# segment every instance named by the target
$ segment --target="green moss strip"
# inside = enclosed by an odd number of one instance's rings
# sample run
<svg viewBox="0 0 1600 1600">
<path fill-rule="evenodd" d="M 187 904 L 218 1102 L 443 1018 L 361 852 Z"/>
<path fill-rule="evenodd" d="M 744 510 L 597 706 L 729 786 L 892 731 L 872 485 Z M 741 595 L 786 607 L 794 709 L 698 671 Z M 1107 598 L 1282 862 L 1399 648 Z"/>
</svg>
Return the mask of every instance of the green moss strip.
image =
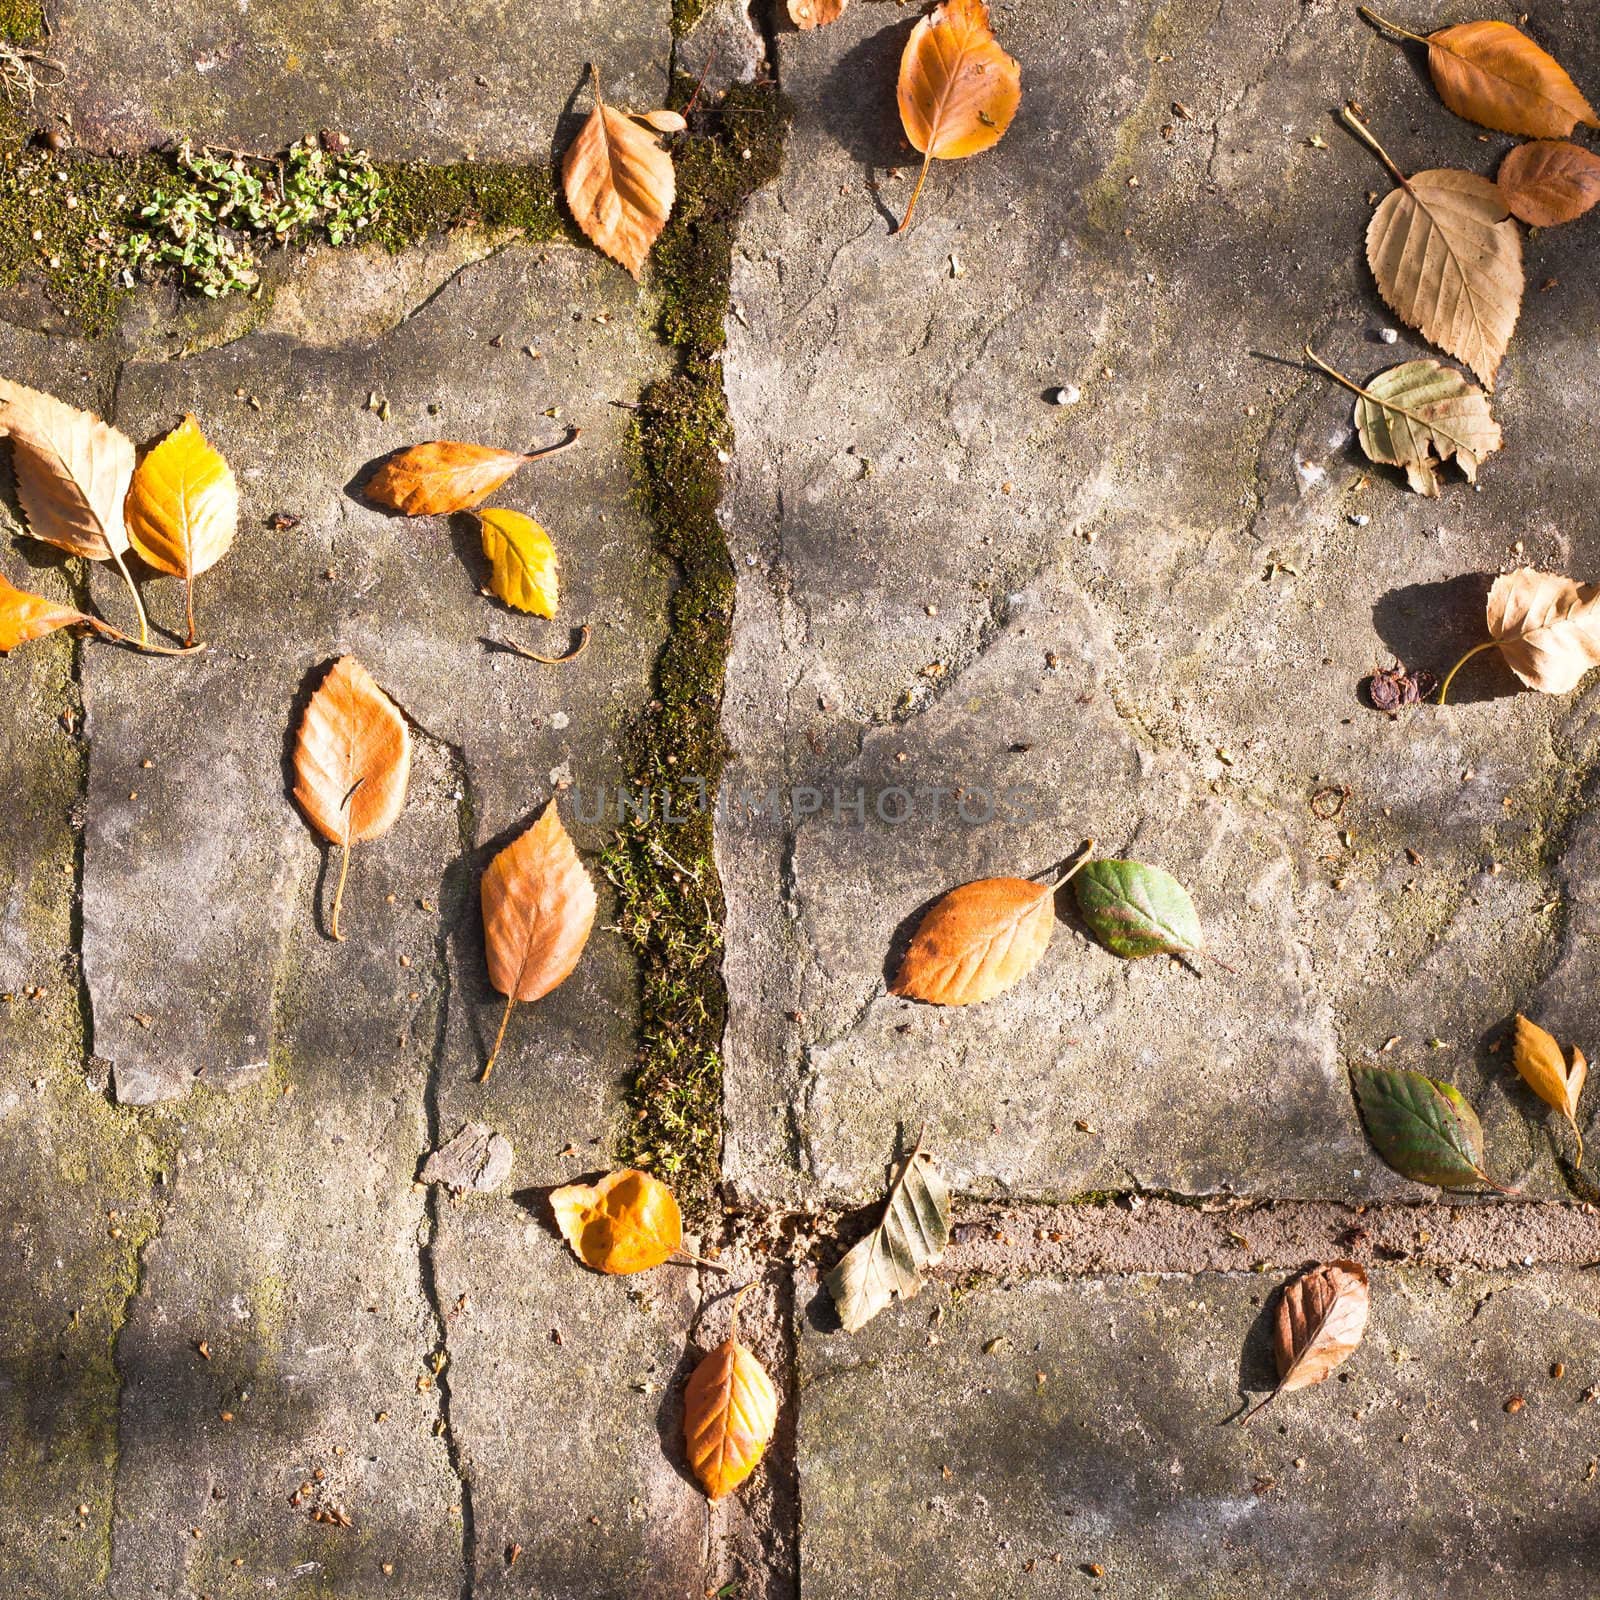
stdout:
<svg viewBox="0 0 1600 1600">
<path fill-rule="evenodd" d="M 773 86 L 735 86 L 717 104 L 696 112 L 689 131 L 674 148 L 678 200 L 652 257 L 661 335 L 678 354 L 678 371 L 646 387 L 633 426 L 631 454 L 638 497 L 660 550 L 678 566 L 666 641 L 656 664 L 653 700 L 626 737 L 630 784 L 657 797 L 651 815 L 620 830 L 602 861 L 622 900 L 621 929 L 637 951 L 643 974 L 641 1038 L 618 1155 L 671 1180 L 692 1215 L 707 1208 L 718 1175 L 722 1129 L 722 1038 L 727 1006 L 721 974 L 722 894 L 713 855 L 713 801 L 728 756 L 719 717 L 735 597 L 734 571 L 717 511 L 723 488 L 723 460 L 733 444 L 720 369 L 736 221 L 750 194 L 777 175 L 789 109 Z M 674 104 L 686 105 L 694 85 L 681 77 L 674 85 Z"/>
</svg>

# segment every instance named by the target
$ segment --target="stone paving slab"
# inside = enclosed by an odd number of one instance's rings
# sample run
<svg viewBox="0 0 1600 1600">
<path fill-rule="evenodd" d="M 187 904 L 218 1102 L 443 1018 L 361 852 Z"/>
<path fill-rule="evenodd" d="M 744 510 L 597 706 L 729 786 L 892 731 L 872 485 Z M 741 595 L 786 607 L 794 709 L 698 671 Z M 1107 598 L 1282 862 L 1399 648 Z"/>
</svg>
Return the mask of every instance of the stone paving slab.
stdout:
<svg viewBox="0 0 1600 1600">
<path fill-rule="evenodd" d="M 508 160 L 548 164 L 577 125 L 569 113 L 592 60 L 602 68 L 606 95 L 619 104 L 660 104 L 670 53 L 670 8 L 664 1 L 623 9 L 600 0 L 523 0 L 361 0 L 331 8 L 299 0 L 255 0 L 247 6 L 202 5 L 153 13 L 135 0 L 63 0 L 50 8 L 52 54 L 60 59 L 65 78 L 42 102 L 49 109 L 71 111 L 76 136 L 91 147 L 138 151 L 182 138 L 268 154 L 324 127 L 338 128 L 375 157 L 423 161 Z"/>
<path fill-rule="evenodd" d="M 1440 672 L 1481 633 L 1488 575 L 1517 560 L 1583 575 L 1599 568 L 1590 426 L 1600 369 L 1573 354 L 1571 331 L 1600 324 L 1589 237 L 1569 228 L 1529 241 L 1527 303 L 1494 401 L 1508 440 L 1474 491 L 1458 480 L 1429 502 L 1363 462 L 1351 440 L 1347 395 L 1292 364 L 1308 339 L 1359 378 L 1426 350 L 1403 329 L 1393 347 L 1361 253 L 1370 202 L 1386 177 L 1330 114 L 1355 95 L 1400 161 L 1493 170 L 1508 142 L 1449 116 L 1405 57 L 1338 4 L 1067 6 L 995 6 L 998 37 L 1022 61 L 1023 107 L 999 147 L 970 161 L 937 163 L 911 230 L 891 236 L 916 172 L 895 121 L 892 85 L 908 21 L 859 5 L 833 27 L 779 39 L 781 82 L 798 107 L 782 179 L 752 202 L 736 267 L 727 374 L 739 445 L 729 523 L 742 585 L 725 716 L 740 791 L 801 790 L 791 818 L 723 824 L 731 1003 L 727 1170 L 744 1196 L 786 1201 L 870 1196 L 895 1123 L 927 1124 L 962 1188 L 1049 1196 L 1127 1186 L 1355 1198 L 1413 1192 L 1375 1163 L 1355 1124 L 1344 1069 L 1399 1037 L 1385 1060 L 1452 1078 L 1480 1104 L 1496 1169 L 1537 1195 L 1566 1191 L 1549 1128 L 1488 1046 L 1518 1006 L 1581 1016 L 1592 879 L 1563 865 L 1594 762 L 1593 690 L 1555 701 L 1523 693 L 1487 657 L 1463 675 L 1455 709 L 1389 722 L 1362 703 L 1360 681 L 1393 655 Z M 1052 948 L 1033 977 L 1003 999 L 955 1014 L 885 998 L 886 961 L 917 909 L 964 879 L 1050 869 L 1088 835 L 1186 880 L 1227 971 L 1124 965 L 1090 945 L 1064 895 Z M 1593 32 L 1554 12 L 1541 36 L 1583 82 L 1600 79 Z M 892 789 L 925 790 L 910 823 L 888 826 L 875 807 Z M 953 791 L 996 798 L 1002 820 L 962 822 Z M 1340 817 L 1320 820 L 1309 802 L 1323 785 L 1350 789 Z M 1048 403 L 1063 383 L 1083 391 L 1078 405 Z"/>
<path fill-rule="evenodd" d="M 1270 1357 L 1263 1314 L 1275 1281 L 1248 1274 L 1020 1282 L 964 1288 L 940 1285 L 846 1339 L 817 1305 L 814 1277 L 797 1282 L 800 1488 L 806 1517 L 800 1581 L 815 1600 L 852 1600 L 908 1586 L 937 1600 L 996 1595 L 1101 1595 L 1141 1600 L 1220 1600 L 1299 1593 L 1401 1600 L 1424 1588 L 1464 1600 L 1567 1596 L 1585 1591 L 1595 1520 L 1593 1412 L 1579 1397 L 1600 1373 L 1592 1281 L 1577 1273 L 1456 1274 L 1448 1286 L 1432 1273 L 1377 1269 L 1366 1341 L 1336 1377 L 1320 1387 L 1285 1397 L 1244 1431 L 1233 1425 L 1244 1390 L 1259 1398 L 1269 1384 Z M 1503 1408 L 1513 1394 L 1526 1400 L 1514 1416 Z"/>
</svg>

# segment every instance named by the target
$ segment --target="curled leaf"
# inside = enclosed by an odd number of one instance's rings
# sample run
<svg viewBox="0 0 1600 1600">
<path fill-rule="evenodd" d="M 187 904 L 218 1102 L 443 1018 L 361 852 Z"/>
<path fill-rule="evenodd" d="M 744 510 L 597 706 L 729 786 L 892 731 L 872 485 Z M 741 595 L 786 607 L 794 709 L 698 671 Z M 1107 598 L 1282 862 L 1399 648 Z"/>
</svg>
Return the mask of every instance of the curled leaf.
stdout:
<svg viewBox="0 0 1600 1600">
<path fill-rule="evenodd" d="M 143 458 L 133 476 L 126 502 L 127 531 L 131 545 L 151 567 L 185 580 L 189 643 L 194 643 L 193 579 L 216 564 L 230 548 L 237 532 L 238 492 L 235 476 L 223 456 L 207 441 L 193 415 L 189 415 Z"/>
<path fill-rule="evenodd" d="M 534 1002 L 563 983 L 576 966 L 589 937 L 598 905 L 595 891 L 551 800 L 536 822 L 495 857 L 484 874 L 480 888 L 489 978 L 495 989 L 508 997 L 499 1030 L 479 1080 L 488 1079 L 516 1001 Z"/>
<path fill-rule="evenodd" d="M 1600 157 L 1583 147 L 1562 140 L 1538 140 L 1517 145 L 1503 159 L 1495 182 L 1509 211 L 1534 226 L 1556 226 L 1577 219 L 1600 201 Z"/>
<path fill-rule="evenodd" d="M 579 430 L 573 429 L 562 443 L 536 451 L 524 453 L 456 441 L 432 441 L 404 449 L 389 456 L 367 482 L 362 492 L 372 502 L 410 516 L 450 513 L 476 507 L 526 463 L 560 452 L 576 441 Z"/>
<path fill-rule="evenodd" d="M 614 1274 L 630 1274 L 658 1266 L 680 1249 L 682 1238 L 681 1214 L 675 1198 L 668 1186 L 640 1170 L 624 1169 L 607 1174 L 597 1185 L 572 1184 L 554 1190 L 549 1198 L 560 1231 L 578 1257 L 594 1270 Z"/>
<path fill-rule="evenodd" d="M 294 795 L 312 826 L 328 840 L 341 846 L 341 866 L 330 919 L 330 934 L 341 940 L 340 912 L 351 843 L 379 836 L 391 827 L 403 809 L 408 783 L 411 754 L 409 729 L 402 714 L 355 657 L 339 657 L 306 706 L 297 735 L 294 756 L 296 779 Z"/>
<path fill-rule="evenodd" d="M 637 279 L 650 250 L 665 225 L 675 200 L 675 175 L 672 159 L 651 130 L 629 115 L 604 103 L 595 73 L 595 107 L 563 159 L 563 189 L 572 214 L 585 235 L 606 254 L 621 264 Z"/>
<path fill-rule="evenodd" d="M 747 1478 L 759 1462 L 775 1430 L 778 1406 L 775 1388 L 753 1351 L 737 1339 L 737 1305 L 733 1329 L 728 1339 L 699 1362 L 684 1392 L 684 1430 L 688 1461 L 711 1501 L 722 1498 Z"/>
<path fill-rule="evenodd" d="M 1403 467 L 1412 490 L 1431 497 L 1440 495 L 1437 467 L 1454 456 L 1468 482 L 1475 482 L 1480 461 L 1501 447 L 1502 435 L 1483 392 L 1460 373 L 1431 360 L 1409 361 L 1380 373 L 1363 387 L 1336 371 L 1307 347 L 1308 358 L 1358 397 L 1353 418 L 1363 450 L 1376 463 Z"/>
<path fill-rule="evenodd" d="M 1362 7 L 1358 8 L 1368 20 L 1398 35 L 1427 46 L 1430 73 L 1442 100 L 1457 115 L 1499 131 L 1526 137 L 1566 137 L 1577 122 L 1600 128 L 1592 108 L 1561 65 L 1524 33 L 1500 20 L 1479 20 L 1451 26 L 1423 37 Z"/>
<path fill-rule="evenodd" d="M 788 15 L 797 28 L 804 31 L 834 22 L 842 15 L 848 4 L 848 0 L 787 0 Z"/>
<path fill-rule="evenodd" d="M 1202 947 L 1204 938 L 1196 909 L 1184 886 L 1162 869 L 1129 860 L 1102 859 L 1090 862 L 1075 877 L 1075 891 L 1080 911 L 1097 938 L 1110 952 L 1128 960 L 1157 955 L 1197 953 Z"/>
<path fill-rule="evenodd" d="M 1513 1060 L 1516 1070 L 1533 1091 L 1547 1104 L 1562 1113 L 1572 1127 L 1577 1143 L 1577 1164 L 1581 1166 L 1583 1158 L 1583 1141 L 1577 1118 L 1578 1103 L 1586 1080 L 1587 1065 L 1583 1052 L 1574 1045 L 1570 1065 L 1564 1059 L 1561 1047 L 1552 1035 L 1519 1012 L 1515 1020 Z"/>
<path fill-rule="evenodd" d="M 902 54 L 898 86 L 898 104 L 907 139 L 924 157 L 917 183 L 897 233 L 909 226 L 932 159 L 961 159 L 991 148 L 1005 134 L 1021 101 L 1020 65 L 996 43 L 984 0 L 945 0 L 914 26 Z"/>
<path fill-rule="evenodd" d="M 1355 1262 L 1343 1260 L 1313 1268 L 1284 1286 L 1276 1308 L 1273 1325 L 1273 1346 L 1280 1381 L 1269 1397 L 1240 1420 L 1247 1423 L 1284 1393 L 1321 1383 L 1357 1349 L 1364 1334 L 1370 1305 L 1369 1281 L 1365 1269 Z"/>
<path fill-rule="evenodd" d="M 1351 1070 L 1353 1088 L 1368 1136 L 1385 1162 L 1408 1179 L 1445 1188 L 1462 1188 L 1481 1182 L 1496 1187 L 1483 1169 L 1483 1134 L 1475 1110 L 1453 1086 L 1412 1071 L 1360 1068 Z"/>
<path fill-rule="evenodd" d="M 549 619 L 555 615 L 558 602 L 557 556 L 547 533 L 540 525 L 522 513 L 501 508 L 487 508 L 478 513 L 484 554 L 490 564 L 490 584 L 495 595 L 508 605 Z"/>
<path fill-rule="evenodd" d="M 898 1297 L 908 1301 L 921 1289 L 923 1273 L 939 1263 L 948 1244 L 950 1228 L 950 1194 L 936 1160 L 919 1145 L 906 1160 L 889 1191 L 884 1215 L 878 1226 L 851 1249 L 824 1280 L 834 1300 L 846 1332 L 855 1332 Z"/>
</svg>

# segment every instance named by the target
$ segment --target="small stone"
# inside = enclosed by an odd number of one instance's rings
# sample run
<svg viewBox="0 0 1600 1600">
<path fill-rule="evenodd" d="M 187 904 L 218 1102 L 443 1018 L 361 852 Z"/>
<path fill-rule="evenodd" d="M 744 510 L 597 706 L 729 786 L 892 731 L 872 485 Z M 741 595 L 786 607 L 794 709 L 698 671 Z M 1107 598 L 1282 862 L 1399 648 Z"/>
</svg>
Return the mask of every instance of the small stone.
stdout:
<svg viewBox="0 0 1600 1600">
<path fill-rule="evenodd" d="M 1078 386 L 1070 384 L 1058 388 L 1053 391 L 1051 398 L 1053 403 L 1059 406 L 1063 406 L 1076 404 L 1082 399 L 1082 392 Z"/>
<path fill-rule="evenodd" d="M 1363 528 L 1370 524 L 1370 516 L 1364 513 L 1352 513 L 1348 519 L 1351 524 L 1359 528 Z"/>
<path fill-rule="evenodd" d="M 1387 345 L 1395 344 L 1398 339 L 1398 331 L 1391 327 L 1382 327 L 1377 334 L 1380 341 Z"/>
<path fill-rule="evenodd" d="M 514 1158 L 513 1147 L 503 1135 L 481 1123 L 469 1122 L 447 1143 L 430 1154 L 421 1171 L 420 1180 L 423 1184 L 442 1183 L 456 1193 L 471 1191 L 485 1193 L 498 1189 L 510 1175 Z"/>
</svg>

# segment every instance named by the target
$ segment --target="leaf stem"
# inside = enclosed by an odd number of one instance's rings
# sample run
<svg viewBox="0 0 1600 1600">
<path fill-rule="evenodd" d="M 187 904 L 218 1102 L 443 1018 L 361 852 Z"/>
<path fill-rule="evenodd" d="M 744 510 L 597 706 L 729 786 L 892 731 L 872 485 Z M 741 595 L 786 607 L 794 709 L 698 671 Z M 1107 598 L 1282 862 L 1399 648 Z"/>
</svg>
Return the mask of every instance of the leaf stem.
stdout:
<svg viewBox="0 0 1600 1600">
<path fill-rule="evenodd" d="M 1357 135 L 1379 159 L 1400 185 L 1410 191 L 1409 180 L 1361 119 L 1347 104 L 1339 111 L 1341 119 L 1349 129 Z"/>
<path fill-rule="evenodd" d="M 571 447 L 578 441 L 582 430 L 576 426 L 570 426 L 566 438 L 555 444 L 523 453 L 523 460 L 530 462 L 559 453 Z"/>
<path fill-rule="evenodd" d="M 330 929 L 332 939 L 337 942 L 343 942 L 343 937 L 339 925 L 340 913 L 349 860 L 350 849 L 347 826 L 345 839 L 341 845 L 341 864 L 332 908 Z"/>
<path fill-rule="evenodd" d="M 725 1264 L 707 1259 L 688 1250 L 680 1245 L 675 1254 L 693 1265 L 726 1275 L 731 1274 L 732 1268 Z"/>
<path fill-rule="evenodd" d="M 186 596 L 187 637 L 186 643 L 191 646 L 196 643 L 196 633 L 193 592 L 194 575 L 192 569 L 185 573 Z"/>
<path fill-rule="evenodd" d="M 924 160 L 912 196 L 902 220 L 894 231 L 895 235 L 903 233 L 909 226 L 931 164 L 932 155 L 931 150 L 924 152 Z"/>
<path fill-rule="evenodd" d="M 565 655 L 553 656 L 542 654 L 522 646 L 509 639 L 501 637 L 486 641 L 526 659 L 549 665 L 562 664 L 574 660 L 583 653 L 590 640 L 591 630 L 590 625 L 581 625 L 579 643 Z"/>
<path fill-rule="evenodd" d="M 516 1002 L 515 991 L 507 997 L 506 1004 L 495 1040 L 484 1067 L 477 1081 L 481 1084 L 488 1080 L 506 1032 L 512 1010 Z"/>
<path fill-rule="evenodd" d="M 1240 1420 L 1240 1427 L 1246 1426 L 1258 1415 L 1273 1403 L 1283 1391 L 1281 1383 L 1268 1397 L 1250 1410 Z"/>
<path fill-rule="evenodd" d="M 1376 27 L 1386 30 L 1413 42 L 1424 44 L 1431 43 L 1426 37 L 1417 34 L 1379 15 L 1365 5 L 1358 5 L 1356 9 L 1361 17 Z"/>
<path fill-rule="evenodd" d="M 1583 1162 L 1583 1156 L 1584 1150 L 1582 1133 L 1574 1115 L 1569 1113 L 1567 1118 L 1576 1138 L 1577 1150 L 1576 1167 L 1581 1169 Z"/>
<path fill-rule="evenodd" d="M 1498 644 L 1499 640 L 1491 639 L 1468 650 L 1452 667 L 1440 687 L 1437 704 L 1443 706 L 1446 702 L 1446 696 L 1451 683 L 1462 666 L 1474 656 Z"/>
<path fill-rule="evenodd" d="M 119 551 L 113 550 L 112 556 L 131 596 L 138 620 L 139 628 L 138 644 L 142 648 L 148 648 L 148 625 L 141 598 Z M 193 645 L 194 641 L 191 635 L 188 644 Z"/>
<path fill-rule="evenodd" d="M 207 648 L 204 643 L 183 647 L 168 647 L 140 641 L 98 618 L 82 614 L 81 621 L 108 638 L 128 644 L 139 652 L 176 657 L 203 652 Z"/>
<path fill-rule="evenodd" d="M 1054 894 L 1092 859 L 1095 842 L 1092 838 L 1084 841 L 1077 855 L 1069 869 L 1050 884 L 1047 892 Z"/>
<path fill-rule="evenodd" d="M 1375 401 L 1375 403 L 1384 404 L 1367 390 L 1348 378 L 1322 359 L 1308 343 L 1303 348 L 1303 352 L 1308 359 L 1324 373 L 1335 381 L 1360 397 Z"/>
<path fill-rule="evenodd" d="M 1510 1188 L 1500 1184 L 1490 1177 L 1486 1171 L 1480 1167 L 1475 1167 L 1474 1170 L 1481 1181 L 1499 1194 L 1510 1197 L 1519 1197 L 1524 1193 L 1520 1189 Z"/>
</svg>

